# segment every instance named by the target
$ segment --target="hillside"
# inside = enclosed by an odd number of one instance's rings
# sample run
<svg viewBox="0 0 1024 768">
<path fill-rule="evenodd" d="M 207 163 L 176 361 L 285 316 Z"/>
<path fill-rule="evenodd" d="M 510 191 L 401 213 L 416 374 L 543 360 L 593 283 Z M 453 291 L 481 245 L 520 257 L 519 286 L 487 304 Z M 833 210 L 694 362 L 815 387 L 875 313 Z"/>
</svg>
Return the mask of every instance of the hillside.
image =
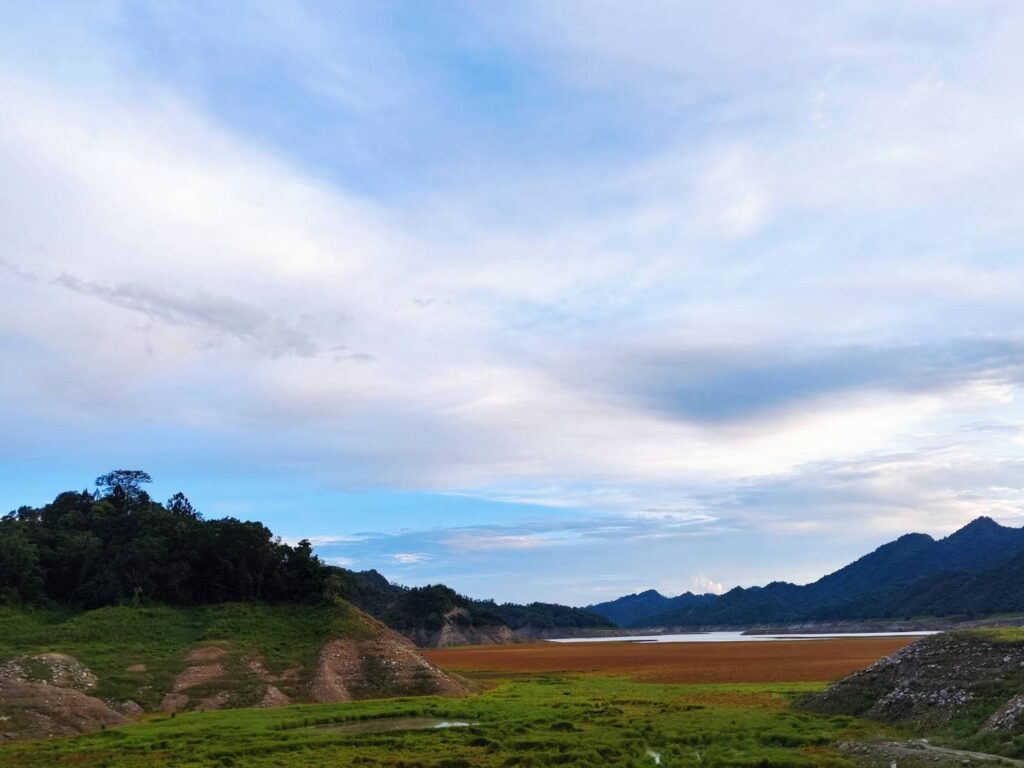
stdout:
<svg viewBox="0 0 1024 768">
<path fill-rule="evenodd" d="M 543 632 L 612 626 L 605 619 L 577 608 L 537 603 L 525 606 L 470 599 L 441 584 L 412 589 L 392 584 L 375 571 L 356 572 L 324 564 L 315 554 L 308 539 L 286 545 L 261 523 L 230 518 L 205 519 L 180 492 L 163 504 L 153 501 L 142 486 L 151 480 L 145 472 L 119 470 L 97 478 L 98 491 L 71 491 L 58 494 L 54 501 L 40 508 L 22 507 L 0 519 L 0 605 L 87 609 L 128 604 L 194 606 L 243 601 L 323 605 L 340 596 L 424 646 L 487 642 L 509 642 Z"/>
<path fill-rule="evenodd" d="M 672 602 L 672 598 L 667 597 L 653 589 L 631 594 L 613 600 L 586 606 L 587 610 L 602 616 L 620 626 L 634 626 L 643 621 L 646 617 L 663 613 L 668 610 Z"/>
<path fill-rule="evenodd" d="M 254 706 L 273 707 L 302 702 L 334 702 L 368 698 L 433 694 L 465 694 L 468 688 L 423 660 L 409 641 L 341 600 L 329 606 L 269 605 L 230 603 L 192 607 L 106 607 L 88 611 L 0 609 L 0 739 L 72 734 L 126 721 L 144 712 L 203 710 Z"/>
<path fill-rule="evenodd" d="M 763 587 L 736 588 L 719 597 L 686 595 L 638 602 L 635 595 L 590 608 L 606 617 L 623 616 L 622 626 L 710 627 L 881 619 L 909 619 L 921 616 L 975 618 L 999 613 L 1024 612 L 1024 529 L 1001 526 L 989 518 L 982 516 L 944 539 L 936 540 L 924 534 L 907 534 L 807 586 L 776 581 Z"/>
<path fill-rule="evenodd" d="M 909 729 L 941 744 L 1011 757 L 1024 757 L 1024 651 L 1024 631 L 1015 630 L 982 630 L 942 634 L 923 639 L 834 684 L 822 693 L 811 696 L 801 704 L 803 708 L 817 713 L 865 717 Z"/>
<path fill-rule="evenodd" d="M 477 600 L 461 595 L 444 585 L 409 588 L 393 584 L 376 571 L 357 572 L 335 569 L 335 573 L 340 580 L 340 594 L 357 606 L 404 634 L 421 647 L 440 647 L 469 644 L 474 645 L 512 642 L 531 639 L 549 632 L 557 634 L 583 629 L 606 629 L 615 626 L 607 619 L 583 609 L 544 603 L 533 603 L 526 605 Z"/>
</svg>

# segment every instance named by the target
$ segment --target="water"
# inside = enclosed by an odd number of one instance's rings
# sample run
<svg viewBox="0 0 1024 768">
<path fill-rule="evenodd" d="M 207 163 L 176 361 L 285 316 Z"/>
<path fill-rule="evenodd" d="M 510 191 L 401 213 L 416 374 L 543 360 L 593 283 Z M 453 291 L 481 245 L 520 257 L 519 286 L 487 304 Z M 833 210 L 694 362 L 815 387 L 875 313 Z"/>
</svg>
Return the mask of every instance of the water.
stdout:
<svg viewBox="0 0 1024 768">
<path fill-rule="evenodd" d="M 611 642 L 656 643 L 704 643 L 727 642 L 748 642 L 790 640 L 807 640 L 867 637 L 921 637 L 939 633 L 934 631 L 825 633 L 756 635 L 750 635 L 735 631 L 692 633 L 582 638 L 554 638 L 550 642 L 567 643 Z"/>
<path fill-rule="evenodd" d="M 407 730 L 421 730 L 466 727 L 476 724 L 470 722 L 445 720 L 440 718 L 424 717 L 386 717 L 349 722 L 333 723 L 315 726 L 319 730 L 328 730 L 334 733 L 359 734 L 378 733 Z"/>
</svg>

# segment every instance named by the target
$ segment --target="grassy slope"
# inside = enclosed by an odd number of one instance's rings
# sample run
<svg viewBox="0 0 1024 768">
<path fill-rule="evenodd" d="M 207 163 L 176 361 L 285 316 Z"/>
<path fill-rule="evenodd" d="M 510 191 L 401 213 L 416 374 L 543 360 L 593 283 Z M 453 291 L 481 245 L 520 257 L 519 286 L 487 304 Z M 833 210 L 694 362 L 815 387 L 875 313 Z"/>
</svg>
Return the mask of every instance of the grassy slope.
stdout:
<svg viewBox="0 0 1024 768">
<path fill-rule="evenodd" d="M 1015 645 L 1024 644 L 1024 627 L 998 627 L 973 630 L 973 633 L 992 641 L 1001 644 L 1011 644 Z"/>
<path fill-rule="evenodd" d="M 758 684 L 689 686 L 644 684 L 614 678 L 541 676 L 502 680 L 483 695 L 462 699 L 399 699 L 318 706 L 302 705 L 273 710 L 240 710 L 151 717 L 147 722 L 71 739 L 14 744 L 0 748 L 0 768 L 43 766 L 89 768 L 236 766 L 250 768 L 302 765 L 306 768 L 349 765 L 460 768 L 496 766 L 654 766 L 646 750 L 657 750 L 667 766 L 847 766 L 848 762 L 828 747 L 837 738 L 864 735 L 876 728 L 845 717 L 822 717 L 790 711 L 787 700 L 817 684 L 762 685 Z M 384 716 L 425 716 L 474 721 L 473 727 L 357 735 L 334 732 L 318 725 Z"/>
<path fill-rule="evenodd" d="M 20 610 L 0 607 L 0 660 L 30 653 L 53 651 L 71 654 L 96 672 L 100 681 L 94 694 L 102 698 L 134 700 L 148 709 L 156 708 L 177 673 L 186 666 L 185 656 L 191 647 L 204 642 L 219 645 L 229 650 L 226 667 L 240 689 L 253 683 L 243 660 L 257 654 L 272 673 L 279 673 L 288 668 L 301 667 L 303 681 L 311 674 L 319 647 L 330 635 L 367 636 L 374 632 L 359 612 L 343 602 L 331 607 L 300 605 L 264 605 L 231 603 L 191 608 L 151 607 L 109 607 L 77 614 L 59 610 Z M 145 671 L 130 672 L 127 668 L 144 664 Z"/>
</svg>

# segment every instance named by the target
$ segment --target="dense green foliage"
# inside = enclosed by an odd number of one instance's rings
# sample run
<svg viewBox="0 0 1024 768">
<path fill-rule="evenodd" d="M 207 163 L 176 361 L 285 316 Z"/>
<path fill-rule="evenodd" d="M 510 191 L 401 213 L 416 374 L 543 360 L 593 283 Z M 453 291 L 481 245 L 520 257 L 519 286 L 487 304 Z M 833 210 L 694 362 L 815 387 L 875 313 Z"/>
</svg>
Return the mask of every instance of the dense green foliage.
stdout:
<svg viewBox="0 0 1024 768">
<path fill-rule="evenodd" d="M 539 629 L 562 629 L 567 628 L 582 629 L 615 627 L 614 623 L 588 610 L 549 603 L 535 602 L 525 605 L 476 601 L 478 607 L 489 608 L 502 618 L 512 629 L 530 628 Z"/>
<path fill-rule="evenodd" d="M 41 508 L 23 507 L 0 519 L 0 603 L 54 603 L 84 607 L 94 607 L 140 600 L 179 605 L 191 605 L 243 600 L 304 601 L 321 598 L 326 571 L 306 540 L 293 547 L 279 541 L 263 524 L 232 519 L 203 520 L 180 495 L 165 506 L 153 501 L 143 490 L 116 485 L 104 495 L 87 491 L 60 493 L 53 502 Z"/>
<path fill-rule="evenodd" d="M 999 613 L 1024 612 L 1024 529 L 1001 526 L 984 516 L 940 541 L 923 534 L 907 534 L 837 571 L 805 586 L 776 581 L 763 587 L 736 588 L 719 597 L 686 594 L 670 599 L 651 591 L 592 606 L 591 610 L 627 626 L 743 626 L 752 624 L 958 616 L 971 618 Z"/>
<path fill-rule="evenodd" d="M 270 672 L 279 673 L 291 667 L 301 670 L 295 684 L 303 684 L 312 673 L 317 654 L 326 639 L 337 636 L 362 637 L 372 632 L 358 612 L 340 601 L 331 605 L 228 603 L 189 607 L 151 606 L 110 606 L 80 613 L 57 607 L 29 610 L 0 606 L 0 660 L 45 652 L 59 652 L 75 656 L 99 677 L 99 686 L 93 693 L 103 699 L 136 701 L 148 709 L 154 709 L 170 687 L 172 678 L 186 666 L 187 651 L 200 644 L 215 644 L 227 651 L 228 670 L 238 667 L 238 679 L 224 684 L 241 691 L 247 684 L 248 670 L 232 661 L 257 655 Z"/>
<path fill-rule="evenodd" d="M 851 612 L 863 615 L 881 614 L 901 616 L 911 615 L 942 616 L 955 615 L 969 617 L 987 616 L 1024 612 L 1024 555 L 1019 555 L 995 567 L 978 572 L 949 571 L 876 596 L 872 599 L 861 600 L 850 606 Z"/>
<path fill-rule="evenodd" d="M 153 718 L 145 723 L 66 740 L 13 744 L 0 748 L 0 766 L 110 768 L 229 766 L 249 768 L 299 765 L 314 768 L 352 765 L 435 768 L 575 766 L 654 767 L 653 751 L 669 766 L 793 766 L 846 766 L 850 764 L 829 747 L 837 738 L 864 735 L 874 728 L 845 717 L 829 718 L 790 711 L 786 702 L 792 695 L 812 689 L 812 684 L 687 686 L 643 684 L 608 678 L 544 676 L 500 682 L 483 695 L 462 699 L 401 699 L 336 705 L 296 706 L 275 710 L 239 710 Z M 339 724 L 374 718 L 427 716 L 472 723 L 472 727 L 352 734 L 337 728 Z"/>
</svg>

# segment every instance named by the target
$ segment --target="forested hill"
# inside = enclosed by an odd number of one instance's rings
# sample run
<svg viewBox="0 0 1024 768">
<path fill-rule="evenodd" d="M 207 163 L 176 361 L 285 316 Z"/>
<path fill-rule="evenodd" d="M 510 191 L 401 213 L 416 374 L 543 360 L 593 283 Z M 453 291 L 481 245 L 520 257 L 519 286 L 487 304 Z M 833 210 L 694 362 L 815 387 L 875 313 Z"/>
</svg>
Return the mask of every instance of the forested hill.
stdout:
<svg viewBox="0 0 1024 768">
<path fill-rule="evenodd" d="M 119 470 L 97 478 L 95 490 L 61 492 L 51 503 L 39 508 L 23 506 L 0 519 L 0 605 L 60 605 L 83 609 L 132 603 L 187 606 L 240 601 L 319 603 L 342 596 L 401 632 L 426 637 L 447 623 L 508 630 L 595 627 L 611 626 L 607 620 L 579 609 L 544 604 L 504 605 L 467 598 L 442 585 L 411 589 L 393 585 L 374 571 L 359 573 L 323 564 L 305 539 L 294 546 L 281 542 L 264 524 L 231 518 L 205 519 L 180 492 L 163 504 L 154 501 L 143 488 L 151 479 L 145 472 Z"/>
<path fill-rule="evenodd" d="M 924 534 L 907 534 L 881 547 L 837 571 L 805 586 L 776 581 L 763 587 L 736 588 L 721 596 L 684 594 L 672 599 L 651 591 L 592 606 L 588 608 L 624 626 L 674 626 L 679 627 L 744 626 L 819 621 L 825 622 L 932 617 L 978 618 L 1003 613 L 1024 613 L 1024 529 L 1001 526 L 988 517 L 980 517 L 946 538 L 936 540 Z"/>
<path fill-rule="evenodd" d="M 584 609 L 539 602 L 522 605 L 469 598 L 442 584 L 411 588 L 392 584 L 375 570 L 355 571 L 339 569 L 342 596 L 391 627 L 412 637 L 422 645 L 446 644 L 438 633 L 461 636 L 468 642 L 501 642 L 503 629 L 542 635 L 554 630 L 609 629 L 615 626 L 604 617 Z"/>
</svg>

